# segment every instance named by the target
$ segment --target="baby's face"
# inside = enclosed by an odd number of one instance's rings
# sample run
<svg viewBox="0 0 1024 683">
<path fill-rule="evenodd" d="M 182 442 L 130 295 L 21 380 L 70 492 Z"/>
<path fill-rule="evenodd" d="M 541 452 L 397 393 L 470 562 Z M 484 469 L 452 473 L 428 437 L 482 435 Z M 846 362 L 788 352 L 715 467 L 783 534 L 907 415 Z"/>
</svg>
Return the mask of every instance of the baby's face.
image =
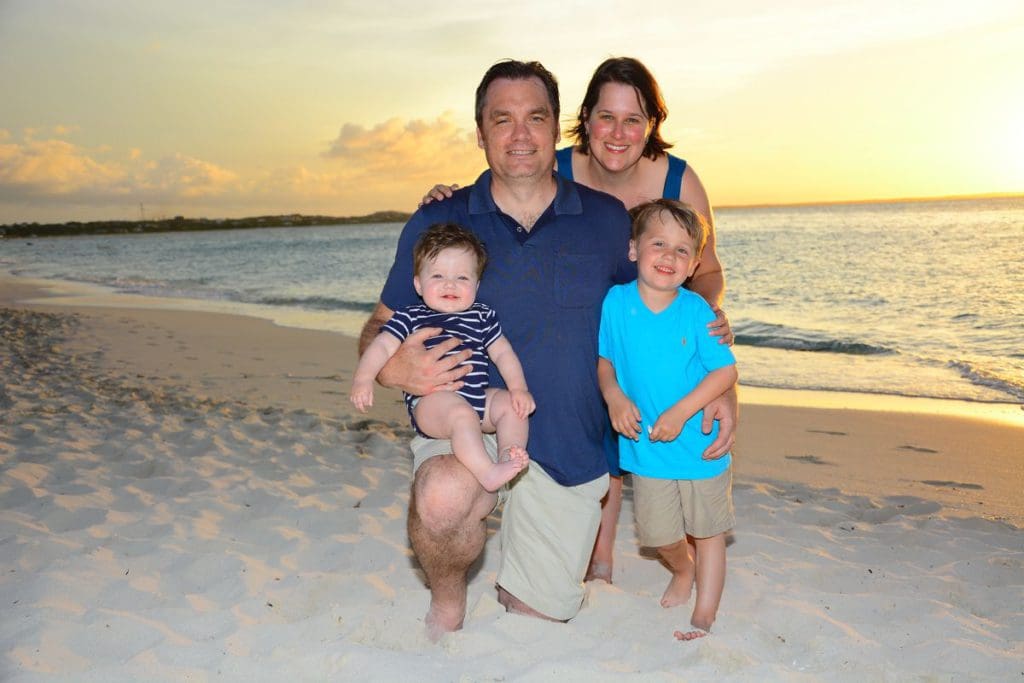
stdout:
<svg viewBox="0 0 1024 683">
<path fill-rule="evenodd" d="M 441 251 L 434 259 L 425 261 L 420 270 L 414 277 L 414 286 L 426 305 L 436 311 L 448 313 L 463 311 L 469 309 L 474 302 L 479 285 L 476 256 L 471 250 L 450 248 Z"/>
</svg>

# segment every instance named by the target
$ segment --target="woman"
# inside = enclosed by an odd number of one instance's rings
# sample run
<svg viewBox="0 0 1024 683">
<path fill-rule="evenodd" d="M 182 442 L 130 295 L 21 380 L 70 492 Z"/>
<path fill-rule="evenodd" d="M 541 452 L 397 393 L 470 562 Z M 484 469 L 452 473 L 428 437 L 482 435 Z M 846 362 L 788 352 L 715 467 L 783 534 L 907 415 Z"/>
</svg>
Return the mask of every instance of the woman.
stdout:
<svg viewBox="0 0 1024 683">
<path fill-rule="evenodd" d="M 568 133 L 578 141 L 574 147 L 561 149 L 556 155 L 558 173 L 586 186 L 617 196 L 629 210 L 648 200 L 660 198 L 678 199 L 689 204 L 706 218 L 712 227 L 710 238 L 697 271 L 687 287 L 699 293 L 717 310 L 724 293 L 724 275 L 717 255 L 712 212 L 706 192 L 697 174 L 685 161 L 665 152 L 672 145 L 661 139 L 660 128 L 668 113 L 656 81 L 643 64 L 636 59 L 622 57 L 605 60 L 594 72 L 579 110 L 577 123 Z"/>
<path fill-rule="evenodd" d="M 627 57 L 606 59 L 594 72 L 579 110 L 576 123 L 568 134 L 577 141 L 574 146 L 561 149 L 556 153 L 557 171 L 561 176 L 617 197 L 629 209 L 656 198 L 678 199 L 689 204 L 706 218 L 711 229 L 699 267 L 685 286 L 702 296 L 718 314 L 718 320 L 711 325 L 711 332 L 730 345 L 734 337 L 720 305 L 724 294 L 724 274 L 717 255 L 713 213 L 705 190 L 697 174 L 684 160 L 667 153 L 670 144 L 661 139 L 660 128 L 668 113 L 659 87 L 653 76 L 639 60 Z M 618 467 L 617 450 L 612 433 L 608 446 L 611 481 L 602 512 L 602 519 L 586 580 L 599 579 L 611 583 L 615 535 L 622 499 L 622 473 Z M 423 201 L 448 197 L 457 186 L 437 185 Z"/>
</svg>

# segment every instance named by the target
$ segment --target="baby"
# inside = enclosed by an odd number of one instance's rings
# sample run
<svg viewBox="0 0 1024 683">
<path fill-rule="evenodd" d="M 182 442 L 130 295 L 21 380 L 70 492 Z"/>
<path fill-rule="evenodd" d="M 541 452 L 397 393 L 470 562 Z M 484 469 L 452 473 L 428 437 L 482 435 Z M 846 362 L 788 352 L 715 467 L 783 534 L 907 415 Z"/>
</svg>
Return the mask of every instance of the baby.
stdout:
<svg viewBox="0 0 1024 683">
<path fill-rule="evenodd" d="M 424 396 L 404 395 L 414 428 L 425 437 L 450 440 L 455 456 L 476 478 L 487 492 L 494 492 L 527 467 L 528 417 L 536 405 L 527 387 L 522 367 L 508 340 L 504 337 L 495 311 L 475 300 L 487 254 L 475 234 L 455 224 L 437 224 L 424 231 L 413 252 L 414 287 L 424 303 L 397 310 L 363 354 L 355 370 L 350 400 L 363 413 L 373 404 L 373 380 L 408 335 L 424 327 L 440 327 L 444 332 L 427 340 L 427 349 L 455 336 L 464 342 L 449 353 L 470 349 L 473 355 L 466 361 L 473 369 L 463 379 L 463 387 L 456 391 L 437 391 Z M 498 370 L 509 389 L 488 388 L 488 357 Z M 498 463 L 492 461 L 484 445 L 481 432 L 497 433 Z"/>
</svg>

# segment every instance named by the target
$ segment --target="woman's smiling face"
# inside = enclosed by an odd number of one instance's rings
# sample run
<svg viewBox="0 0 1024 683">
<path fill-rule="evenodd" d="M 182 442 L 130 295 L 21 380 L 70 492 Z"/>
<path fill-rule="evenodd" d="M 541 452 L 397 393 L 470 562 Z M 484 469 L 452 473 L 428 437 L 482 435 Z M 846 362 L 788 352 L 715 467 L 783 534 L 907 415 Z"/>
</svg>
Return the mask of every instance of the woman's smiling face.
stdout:
<svg viewBox="0 0 1024 683">
<path fill-rule="evenodd" d="M 600 165 L 610 172 L 622 171 L 635 165 L 642 156 L 651 127 L 651 122 L 641 103 L 639 94 L 634 87 L 622 83 L 610 82 L 603 85 L 593 110 L 587 113 L 586 127 L 589 138 L 589 152 Z"/>
</svg>

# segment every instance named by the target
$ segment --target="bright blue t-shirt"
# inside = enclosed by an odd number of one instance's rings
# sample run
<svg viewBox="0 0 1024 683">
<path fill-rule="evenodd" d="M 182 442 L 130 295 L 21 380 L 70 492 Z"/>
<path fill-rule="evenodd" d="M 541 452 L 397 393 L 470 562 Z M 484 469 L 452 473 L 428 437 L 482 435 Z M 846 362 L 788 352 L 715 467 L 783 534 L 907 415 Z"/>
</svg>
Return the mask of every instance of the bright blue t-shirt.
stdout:
<svg viewBox="0 0 1024 683">
<path fill-rule="evenodd" d="M 655 314 L 644 304 L 635 281 L 628 284 L 615 286 L 608 292 L 603 305 L 598 353 L 613 364 L 620 387 L 639 409 L 642 420 L 640 437 L 636 442 L 619 435 L 619 459 L 623 470 L 649 477 L 667 479 L 706 479 L 722 474 L 731 464 L 730 454 L 715 460 L 702 460 L 702 452 L 717 437 L 717 422 L 709 435 L 702 434 L 702 410 L 686 421 L 679 436 L 673 442 L 650 442 L 647 431 L 662 413 L 692 391 L 709 372 L 736 363 L 731 350 L 708 332 L 706 326 L 716 315 L 702 297 L 688 290 L 680 289 L 677 298 L 664 310 Z"/>
<path fill-rule="evenodd" d="M 503 331 L 521 361 L 528 386 L 537 404 L 530 421 L 528 453 L 559 483 L 568 487 L 591 481 L 609 471 L 602 443 L 609 426 L 597 379 L 597 338 L 603 299 L 610 286 L 636 278 L 636 266 L 627 259 L 631 220 L 621 201 L 555 175 L 557 196 L 529 231 L 498 209 L 491 194 L 491 172 L 486 170 L 472 186 L 455 191 L 451 198 L 424 205 L 409 219 L 399 239 L 395 260 L 381 295 L 382 302 L 393 311 L 420 301 L 413 287 L 412 250 L 421 233 L 433 224 L 452 221 L 474 232 L 484 244 L 489 258 L 476 299 L 500 312 Z M 493 365 L 490 369 L 490 386 L 506 387 Z"/>
</svg>

